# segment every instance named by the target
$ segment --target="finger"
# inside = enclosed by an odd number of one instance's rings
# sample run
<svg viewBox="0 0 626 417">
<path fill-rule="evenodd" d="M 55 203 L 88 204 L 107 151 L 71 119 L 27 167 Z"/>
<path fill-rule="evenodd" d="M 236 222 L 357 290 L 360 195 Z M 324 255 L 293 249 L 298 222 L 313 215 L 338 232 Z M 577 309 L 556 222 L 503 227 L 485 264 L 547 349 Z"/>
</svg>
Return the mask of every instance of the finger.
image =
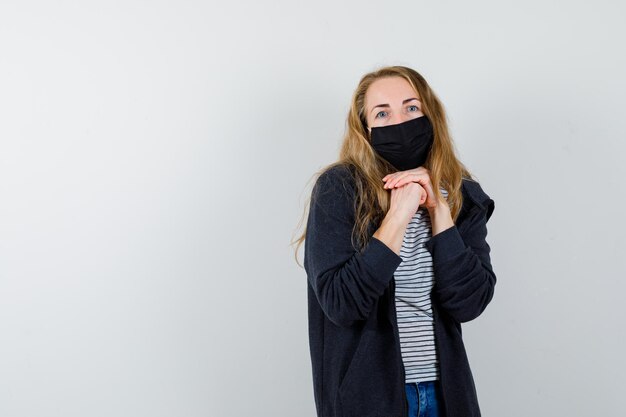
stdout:
<svg viewBox="0 0 626 417">
<path fill-rule="evenodd" d="M 426 202 L 427 198 L 427 196 L 426 192 L 422 192 L 420 196 L 420 203 L 419 203 L 420 205 Z"/>
<path fill-rule="evenodd" d="M 383 186 L 383 188 L 391 188 L 390 185 L 390 181 L 394 178 L 394 174 L 388 174 L 382 179 L 385 183 Z"/>
<path fill-rule="evenodd" d="M 409 174 L 405 172 L 403 172 L 393 177 L 395 178 L 390 182 L 390 186 L 394 187 L 398 185 L 399 187 L 399 182 L 401 181 L 408 176 L 409 176 Z"/>
<path fill-rule="evenodd" d="M 425 179 L 423 175 L 413 173 L 409 173 L 398 180 L 397 185 L 400 185 L 405 184 L 409 182 L 415 182 L 422 186 L 423 187 L 427 186 L 429 183 L 427 179 Z"/>
<path fill-rule="evenodd" d="M 431 204 L 435 199 L 435 195 L 433 190 L 432 185 L 429 180 L 430 179 L 421 178 L 419 179 L 418 184 L 420 184 L 424 190 L 425 192 L 427 204 Z"/>
<path fill-rule="evenodd" d="M 429 203 L 433 201 L 435 201 L 435 197 L 434 192 L 431 185 L 432 184 L 426 183 L 423 187 L 425 191 L 426 196 Z"/>
<path fill-rule="evenodd" d="M 393 188 L 395 185 L 399 176 L 398 173 L 394 173 L 387 176 L 386 184 L 385 184 L 384 188 Z"/>
<path fill-rule="evenodd" d="M 409 176 L 405 176 L 397 181 L 394 186 L 397 187 L 403 186 L 409 183 L 414 182 L 421 186 L 421 184 L 418 184 L 420 183 L 415 181 Z"/>
<path fill-rule="evenodd" d="M 410 173 L 410 177 L 412 181 L 417 182 L 423 185 L 429 184 L 430 182 L 430 178 L 427 176 L 423 174 L 412 173 L 411 175 Z"/>
</svg>

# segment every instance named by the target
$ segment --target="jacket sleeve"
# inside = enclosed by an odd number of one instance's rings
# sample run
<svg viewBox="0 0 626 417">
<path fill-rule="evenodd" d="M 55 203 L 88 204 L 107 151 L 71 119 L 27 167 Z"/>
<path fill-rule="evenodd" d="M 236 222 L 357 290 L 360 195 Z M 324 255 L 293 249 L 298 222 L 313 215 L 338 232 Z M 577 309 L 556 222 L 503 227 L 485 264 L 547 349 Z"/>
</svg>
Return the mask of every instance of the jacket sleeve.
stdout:
<svg viewBox="0 0 626 417">
<path fill-rule="evenodd" d="M 466 322 L 474 319 L 482 313 L 493 297 L 496 280 L 496 276 L 493 271 L 490 259 L 490 247 L 486 240 L 487 234 L 486 224 L 495 207 L 494 201 L 488 197 L 483 207 L 477 206 L 459 226 L 455 225 L 433 236 L 425 245 L 432 255 L 435 278 L 433 294 L 441 307 L 453 318 L 459 322 Z"/>
<path fill-rule="evenodd" d="M 322 173 L 313 187 L 305 240 L 304 265 L 310 284 L 323 311 L 329 320 L 338 326 L 347 327 L 367 317 L 378 299 L 389 285 L 395 271 L 403 259 L 379 239 L 372 236 L 361 253 L 352 246 L 351 236 L 355 219 L 354 212 L 354 186 L 346 175 L 350 175 L 348 168 L 334 167 Z"/>
</svg>

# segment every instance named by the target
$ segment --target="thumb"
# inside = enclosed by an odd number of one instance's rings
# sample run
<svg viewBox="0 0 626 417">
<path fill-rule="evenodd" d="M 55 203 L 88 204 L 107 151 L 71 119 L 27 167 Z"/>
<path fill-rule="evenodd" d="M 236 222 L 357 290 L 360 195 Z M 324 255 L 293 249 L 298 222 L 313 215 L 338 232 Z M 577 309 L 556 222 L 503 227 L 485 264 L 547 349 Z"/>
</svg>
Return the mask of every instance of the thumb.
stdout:
<svg viewBox="0 0 626 417">
<path fill-rule="evenodd" d="M 420 185 L 421 191 L 420 199 L 420 203 L 418 204 L 422 204 L 426 201 L 427 197 L 427 193 L 425 189 Z"/>
</svg>

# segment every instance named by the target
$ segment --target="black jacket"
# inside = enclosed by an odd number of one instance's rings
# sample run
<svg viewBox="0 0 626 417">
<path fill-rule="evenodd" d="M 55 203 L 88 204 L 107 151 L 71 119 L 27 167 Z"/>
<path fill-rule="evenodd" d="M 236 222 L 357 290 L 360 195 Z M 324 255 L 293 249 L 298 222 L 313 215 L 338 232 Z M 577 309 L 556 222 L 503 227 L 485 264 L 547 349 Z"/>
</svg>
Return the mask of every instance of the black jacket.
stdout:
<svg viewBox="0 0 626 417">
<path fill-rule="evenodd" d="M 316 409 L 318 417 L 407 417 L 408 408 L 405 391 L 405 376 L 400 347 L 395 306 L 395 282 L 392 275 L 403 259 L 377 238 L 372 237 L 361 253 L 352 246 L 351 235 L 354 222 L 354 181 L 350 168 L 341 165 L 330 168 L 320 176 L 313 187 L 305 241 L 304 264 L 308 279 L 308 303 L 309 339 Z M 431 237 L 425 244 L 432 256 L 435 281 L 431 294 L 435 333 L 444 403 L 442 408 L 446 417 L 467 417 L 480 416 L 478 399 L 462 338 L 461 323 L 472 320 L 481 314 L 493 297 L 496 278 L 491 266 L 486 224 L 494 209 L 494 202 L 475 181 L 463 179 L 462 188 L 464 203 L 455 225 Z M 372 225 L 370 236 L 378 228 Z"/>
</svg>

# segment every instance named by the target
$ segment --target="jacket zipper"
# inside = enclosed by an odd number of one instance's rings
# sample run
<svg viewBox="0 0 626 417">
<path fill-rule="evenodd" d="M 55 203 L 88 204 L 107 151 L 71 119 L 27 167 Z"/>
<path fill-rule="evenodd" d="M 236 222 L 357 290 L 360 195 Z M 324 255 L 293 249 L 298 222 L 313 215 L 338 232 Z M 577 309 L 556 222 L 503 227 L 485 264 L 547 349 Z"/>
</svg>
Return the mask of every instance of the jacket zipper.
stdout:
<svg viewBox="0 0 626 417">
<path fill-rule="evenodd" d="M 401 386 L 403 387 L 402 391 L 403 405 L 403 416 L 407 416 L 408 412 L 407 402 L 408 400 L 406 395 L 405 384 L 405 380 L 406 378 L 403 360 L 402 361 L 401 348 L 399 334 L 399 330 L 397 322 L 397 317 L 395 295 L 395 278 L 392 278 L 392 285 L 391 302 L 393 307 L 394 321 L 395 328 L 393 330 L 396 336 L 396 338 L 398 349 L 397 349 L 401 372 L 402 372 L 402 382 Z"/>
</svg>

